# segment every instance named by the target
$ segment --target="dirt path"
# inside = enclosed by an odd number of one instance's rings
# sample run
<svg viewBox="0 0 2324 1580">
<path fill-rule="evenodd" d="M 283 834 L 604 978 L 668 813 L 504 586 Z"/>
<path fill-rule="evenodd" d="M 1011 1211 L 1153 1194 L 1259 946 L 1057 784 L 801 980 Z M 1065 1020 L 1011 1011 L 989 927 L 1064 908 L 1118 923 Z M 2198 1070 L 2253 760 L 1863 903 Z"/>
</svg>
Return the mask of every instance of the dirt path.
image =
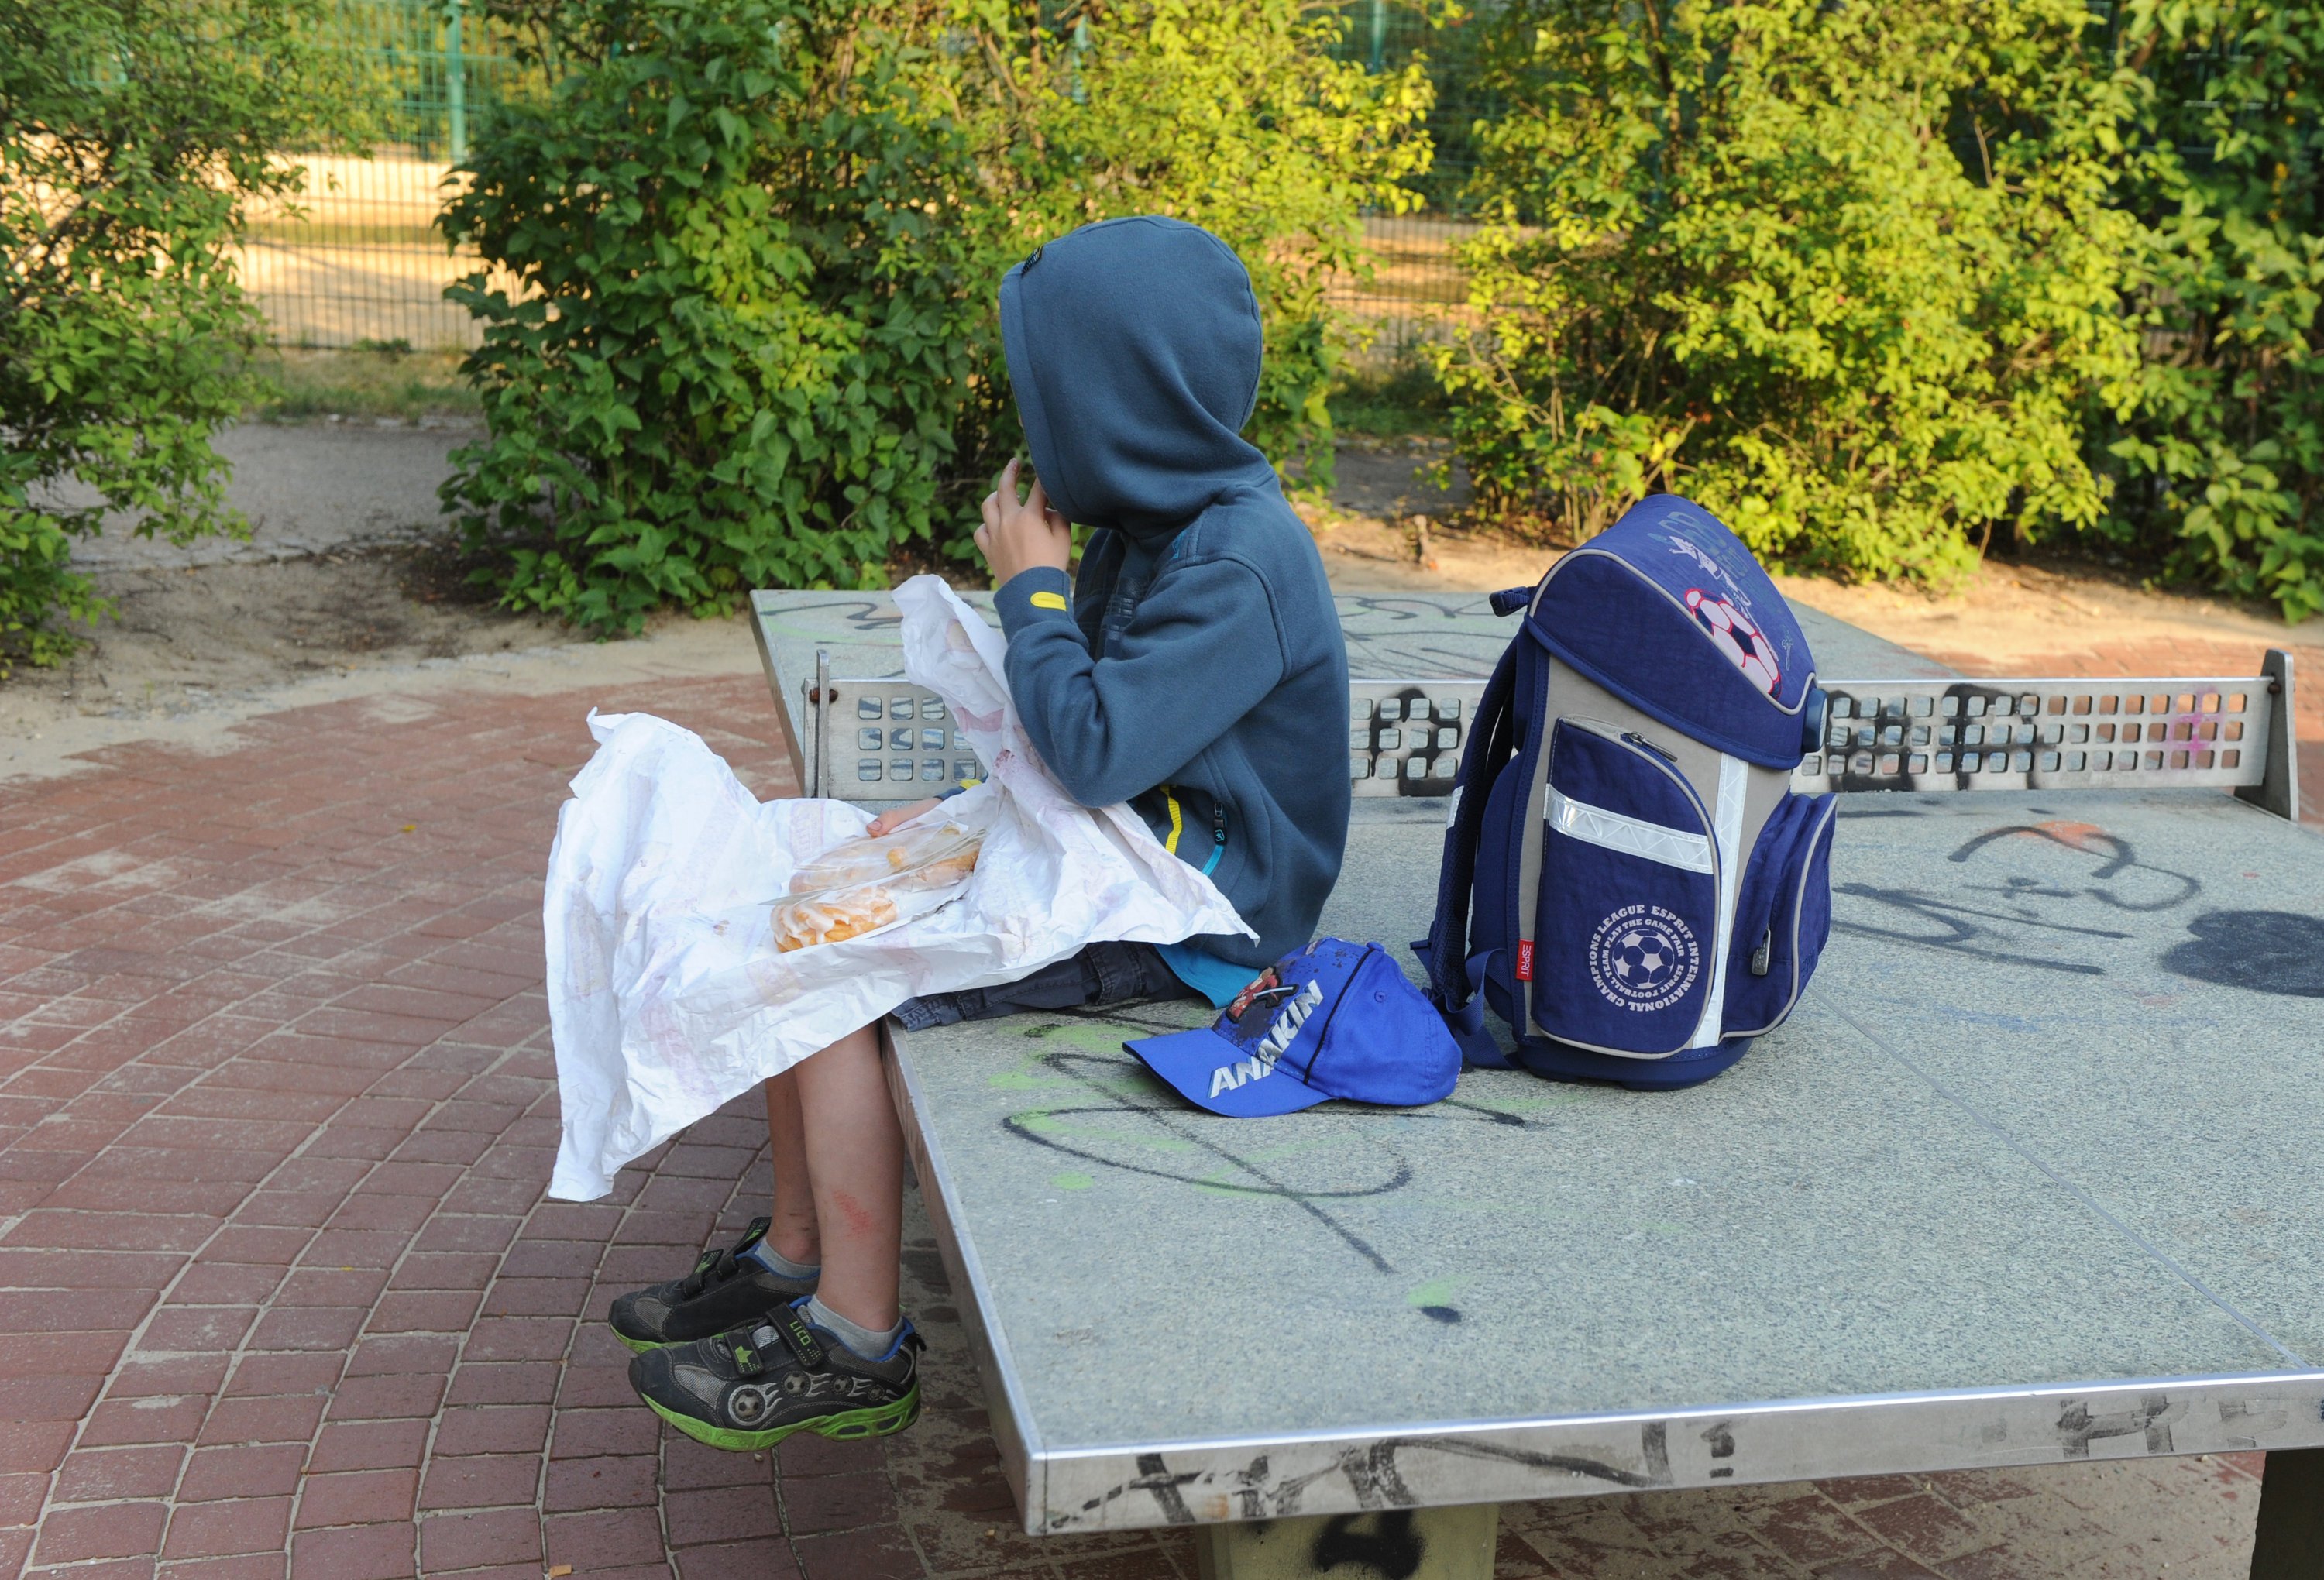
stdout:
<svg viewBox="0 0 2324 1580">
<path fill-rule="evenodd" d="M 225 430 L 215 446 L 234 468 L 226 496 L 253 528 L 247 539 L 211 537 L 183 547 L 134 535 L 126 518 L 109 519 L 102 535 L 75 546 L 73 560 L 80 567 L 175 569 L 224 563 L 271 563 L 367 546 L 413 541 L 435 532 L 440 517 L 437 488 L 451 473 L 450 451 L 476 438 L 479 430 L 447 419 L 429 418 L 409 423 L 393 419 L 294 424 L 247 423 Z M 93 501 L 86 491 L 64 489 L 57 496 L 69 504 Z"/>
</svg>

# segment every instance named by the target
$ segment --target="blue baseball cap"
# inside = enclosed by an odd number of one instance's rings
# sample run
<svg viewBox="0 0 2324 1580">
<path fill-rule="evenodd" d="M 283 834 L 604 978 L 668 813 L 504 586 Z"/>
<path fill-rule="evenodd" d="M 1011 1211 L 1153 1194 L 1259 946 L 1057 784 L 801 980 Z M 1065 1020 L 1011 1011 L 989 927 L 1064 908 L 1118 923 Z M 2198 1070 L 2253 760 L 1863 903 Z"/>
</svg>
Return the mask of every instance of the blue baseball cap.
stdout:
<svg viewBox="0 0 2324 1580">
<path fill-rule="evenodd" d="M 1124 1042 L 1156 1074 L 1196 1105 L 1229 1117 L 1290 1114 L 1334 1098 L 1393 1107 L 1434 1103 L 1453 1091 L 1462 1057 L 1442 1016 L 1411 984 L 1384 946 L 1326 937 L 1278 961 L 1258 977 L 1210 1027 Z"/>
</svg>

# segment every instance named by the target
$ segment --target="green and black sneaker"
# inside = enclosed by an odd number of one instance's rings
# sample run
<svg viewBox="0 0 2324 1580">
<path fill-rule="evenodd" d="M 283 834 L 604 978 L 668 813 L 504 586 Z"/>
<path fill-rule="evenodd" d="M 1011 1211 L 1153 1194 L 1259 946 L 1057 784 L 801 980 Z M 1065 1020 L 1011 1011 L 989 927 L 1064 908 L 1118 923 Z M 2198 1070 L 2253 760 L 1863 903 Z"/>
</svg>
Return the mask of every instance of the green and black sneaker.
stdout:
<svg viewBox="0 0 2324 1580">
<path fill-rule="evenodd" d="M 801 1310 L 788 1306 L 758 1325 L 692 1343 L 640 1352 L 630 1364 L 630 1381 L 655 1413 L 696 1440 L 729 1450 L 761 1450 L 802 1430 L 835 1439 L 866 1438 L 900 1431 L 913 1423 L 920 1409 L 916 1357 L 926 1346 L 907 1321 L 899 1343 L 882 1358 L 864 1361 L 809 1325 Z"/>
<path fill-rule="evenodd" d="M 687 1275 L 617 1297 L 608 1317 L 618 1339 L 633 1351 L 641 1352 L 669 1345 L 687 1343 L 763 1320 L 816 1290 L 815 1280 L 785 1278 L 743 1254 L 760 1244 L 771 1222 L 761 1217 L 752 1222 L 740 1240 L 730 1247 L 706 1252 Z"/>
</svg>

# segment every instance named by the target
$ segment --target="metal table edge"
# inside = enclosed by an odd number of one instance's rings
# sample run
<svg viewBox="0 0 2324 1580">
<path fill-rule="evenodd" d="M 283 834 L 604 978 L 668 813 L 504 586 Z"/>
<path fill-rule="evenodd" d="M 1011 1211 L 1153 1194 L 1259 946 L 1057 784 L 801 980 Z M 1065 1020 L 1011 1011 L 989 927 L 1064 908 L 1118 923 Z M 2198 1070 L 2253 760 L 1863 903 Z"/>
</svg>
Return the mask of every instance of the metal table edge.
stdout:
<svg viewBox="0 0 2324 1580">
<path fill-rule="evenodd" d="M 1247 1437 L 1032 1448 L 1028 1480 L 1045 1490 L 1042 1502 L 1025 1506 L 1027 1533 L 1038 1535 L 1665 1490 L 2204 1454 L 2324 1447 L 2324 1369 L 2140 1378 L 1793 1400 L 1514 1419 L 1422 1423 Z"/>
<path fill-rule="evenodd" d="M 926 1106 L 925 1089 L 910 1057 L 908 1035 L 897 1035 L 891 1025 L 883 1031 L 890 1056 L 886 1062 L 891 1095 L 964 1330 L 968 1336 L 984 1392 L 992 1433 L 1005 1477 L 1022 1511 L 1047 1504 L 1046 1469 L 1047 1459 L 1030 1414 L 1006 1336 L 985 1321 L 990 1287 L 973 1242 L 956 1229 L 953 1216 L 954 1195 L 948 1165 L 920 1118 Z"/>
</svg>

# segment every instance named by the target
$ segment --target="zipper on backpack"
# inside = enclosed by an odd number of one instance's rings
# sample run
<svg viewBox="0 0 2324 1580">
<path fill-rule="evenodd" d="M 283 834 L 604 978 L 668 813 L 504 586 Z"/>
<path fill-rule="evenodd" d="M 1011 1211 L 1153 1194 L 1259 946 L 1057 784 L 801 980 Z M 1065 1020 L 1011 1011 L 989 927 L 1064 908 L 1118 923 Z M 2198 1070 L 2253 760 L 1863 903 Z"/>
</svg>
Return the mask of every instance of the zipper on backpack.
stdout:
<svg viewBox="0 0 2324 1580">
<path fill-rule="evenodd" d="M 1724 858 L 1719 848 L 1715 823 L 1709 808 L 1688 777 L 1676 767 L 1676 757 L 1635 732 L 1618 731 L 1613 727 L 1582 717 L 1567 715 L 1563 721 L 1601 738 L 1637 749 L 1641 748 L 1661 760 L 1654 765 L 1679 787 L 1699 818 L 1704 839 L 1708 841 L 1712 866 L 1711 877 L 1715 887 L 1719 884 Z"/>
</svg>

